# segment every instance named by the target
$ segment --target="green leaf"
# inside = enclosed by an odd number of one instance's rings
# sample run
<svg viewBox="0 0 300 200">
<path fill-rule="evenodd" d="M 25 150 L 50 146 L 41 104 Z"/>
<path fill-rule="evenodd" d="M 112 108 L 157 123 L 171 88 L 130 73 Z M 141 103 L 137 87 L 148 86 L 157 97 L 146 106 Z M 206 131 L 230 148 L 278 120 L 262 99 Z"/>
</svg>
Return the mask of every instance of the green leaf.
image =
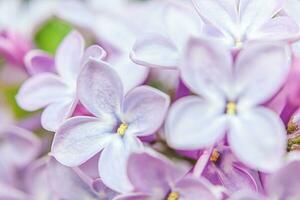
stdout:
<svg viewBox="0 0 300 200">
<path fill-rule="evenodd" d="M 50 53 L 50 54 L 54 54 L 58 46 L 66 35 L 72 30 L 72 26 L 66 22 L 60 19 L 56 18 L 52 18 L 42 25 L 36 33 L 34 37 L 34 41 L 36 45 L 37 48 L 41 49 Z"/>
</svg>

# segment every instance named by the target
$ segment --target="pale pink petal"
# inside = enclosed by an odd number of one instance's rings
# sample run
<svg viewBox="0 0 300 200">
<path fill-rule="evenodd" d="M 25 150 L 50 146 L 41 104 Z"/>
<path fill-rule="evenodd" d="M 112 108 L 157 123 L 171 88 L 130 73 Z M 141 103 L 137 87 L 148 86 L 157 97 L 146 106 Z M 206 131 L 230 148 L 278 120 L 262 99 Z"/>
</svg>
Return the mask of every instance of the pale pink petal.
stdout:
<svg viewBox="0 0 300 200">
<path fill-rule="evenodd" d="M 68 120 L 59 128 L 54 137 L 53 143 L 52 145 L 51 154 L 61 163 L 68 166 L 77 166 L 83 163 L 89 159 L 94 155 L 102 150 L 109 143 L 112 138 L 113 124 L 97 118 L 91 117 L 75 117 Z"/>
<path fill-rule="evenodd" d="M 130 91 L 126 96 L 123 105 L 123 119 L 129 126 L 126 132 L 129 132 L 139 136 L 143 136 L 147 135 L 152 134 L 162 125 L 164 119 L 170 103 L 170 98 L 164 93 L 156 89 L 152 88 L 148 86 L 140 86 Z"/>
<path fill-rule="evenodd" d="M 58 73 L 67 80 L 70 81 L 76 81 L 76 80 L 81 68 L 81 60 L 83 55 L 84 47 L 84 40 L 80 33 L 76 31 L 74 31 L 70 33 L 70 34 L 66 36 L 58 48 L 56 54 L 55 59 L 55 63 L 57 70 Z"/>
<path fill-rule="evenodd" d="M 67 118 L 71 116 L 76 106 L 76 102 L 72 102 L 74 101 L 70 98 L 66 98 L 51 104 L 46 107 L 41 116 L 41 123 L 43 127 L 44 128 L 49 131 L 56 131 L 59 127 Z"/>
<path fill-rule="evenodd" d="M 162 35 L 154 33 L 150 33 L 142 36 L 138 38 L 133 47 L 133 49 L 130 55 L 131 58 L 134 62 L 143 66 L 151 67 L 166 68 L 176 68 L 179 63 L 179 51 L 172 41 L 168 38 Z"/>
<path fill-rule="evenodd" d="M 258 108 L 254 108 L 250 111 L 245 111 L 240 113 L 237 118 L 232 118 L 232 122 L 228 136 L 228 141 L 231 147 L 234 154 L 244 163 L 250 167 L 266 172 L 271 172 L 277 169 L 281 165 L 283 160 L 283 156 L 286 150 L 286 133 L 285 128 L 283 123 L 276 113 L 272 111 L 262 107 Z"/>
<path fill-rule="evenodd" d="M 131 61 L 128 54 L 124 54 L 115 60 L 110 62 L 111 66 L 118 74 L 123 84 L 124 91 L 124 95 L 125 94 L 130 90 L 139 85 L 140 85 L 146 81 L 149 71 L 149 69 L 143 66 L 135 64 L 132 60 Z"/>
<path fill-rule="evenodd" d="M 33 111 L 39 109 L 48 105 L 54 102 L 58 101 L 71 93 L 63 81 L 56 75 L 49 73 L 43 73 L 34 76 L 30 78 L 26 81 L 24 83 L 21 87 L 16 97 L 17 102 L 20 107 L 24 109 L 29 111 Z"/>
<path fill-rule="evenodd" d="M 247 46 L 239 55 L 236 61 L 235 72 L 235 77 L 236 81 L 235 86 L 235 90 L 238 94 L 237 95 L 242 106 L 246 106 L 264 103 L 268 100 L 278 91 L 285 81 L 289 72 L 290 67 L 291 57 L 289 47 L 282 43 L 252 43 Z"/>
<path fill-rule="evenodd" d="M 0 181 L 0 200 L 27 200 L 29 199 L 29 195 L 24 192 L 23 191 L 13 187 L 8 184 L 2 183 Z"/>
<path fill-rule="evenodd" d="M 79 76 L 78 81 L 78 95 L 81 102 L 90 112 L 96 116 L 103 116 L 112 117 L 119 112 L 123 96 L 123 90 L 122 83 L 118 75 L 111 66 L 104 62 L 93 60 L 89 60 L 84 67 Z"/>
<path fill-rule="evenodd" d="M 99 162 L 99 174 L 101 179 L 105 185 L 114 190 L 121 193 L 127 192 L 132 190 L 132 186 L 128 178 L 126 171 L 128 161 L 128 157 L 132 152 L 141 150 L 143 148 L 141 142 L 134 136 L 127 134 L 126 133 L 123 137 L 117 134 L 115 134 L 111 139 L 110 144 L 102 151 Z"/>
<path fill-rule="evenodd" d="M 221 45 L 216 41 L 200 39 L 190 39 L 188 43 L 183 62 L 180 69 L 183 80 L 192 91 L 207 98 L 222 99 L 223 94 L 225 91 L 228 95 L 231 93 L 232 73 L 232 59 L 231 52 Z"/>
<path fill-rule="evenodd" d="M 193 2 L 198 12 L 204 19 L 205 20 L 209 22 L 213 25 L 215 26 L 223 32 L 223 34 L 227 34 L 228 31 L 232 34 L 233 34 L 237 33 L 236 24 L 238 21 L 238 15 L 237 0 L 193 0 Z"/>
<path fill-rule="evenodd" d="M 212 102 L 209 102 L 198 97 L 190 96 L 181 99 L 174 103 L 169 112 L 169 115 L 167 116 L 165 129 L 166 133 L 167 141 L 170 146 L 177 149 L 187 150 L 198 149 L 210 146 L 219 141 L 224 136 L 226 129 L 226 122 L 225 118 L 223 114 L 224 110 L 219 106 Z"/>
<path fill-rule="evenodd" d="M 300 195 L 299 191 L 300 185 L 300 172 L 299 174 L 300 161 L 294 161 L 290 163 L 289 163 L 271 176 L 267 181 L 266 189 L 269 195 L 270 199 L 300 199 Z"/>
<path fill-rule="evenodd" d="M 28 52 L 25 57 L 24 59 L 25 65 L 26 68 L 31 75 L 33 75 L 45 72 L 53 72 L 55 71 L 54 60 L 48 53 L 38 50 L 33 50 L 29 52 Z"/>
</svg>

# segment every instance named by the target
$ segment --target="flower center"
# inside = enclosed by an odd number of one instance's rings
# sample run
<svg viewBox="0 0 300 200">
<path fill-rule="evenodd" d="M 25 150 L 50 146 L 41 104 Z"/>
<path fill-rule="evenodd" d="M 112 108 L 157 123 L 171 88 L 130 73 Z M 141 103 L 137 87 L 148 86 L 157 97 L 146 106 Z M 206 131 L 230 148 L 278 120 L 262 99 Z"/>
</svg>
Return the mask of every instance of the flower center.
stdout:
<svg viewBox="0 0 300 200">
<path fill-rule="evenodd" d="M 237 110 L 237 106 L 235 102 L 231 101 L 229 101 L 226 106 L 226 114 L 231 115 L 235 115 Z"/>
<path fill-rule="evenodd" d="M 287 128 L 287 132 L 288 134 L 292 134 L 300 130 L 300 128 L 296 122 L 292 119 L 288 122 Z"/>
<path fill-rule="evenodd" d="M 211 155 L 210 160 L 212 162 L 216 163 L 218 160 L 220 156 L 220 153 L 215 149 L 214 149 Z"/>
<path fill-rule="evenodd" d="M 117 132 L 120 136 L 124 136 L 125 133 L 128 127 L 128 125 L 123 123 L 120 123 L 122 124 L 118 127 Z"/>
<path fill-rule="evenodd" d="M 241 48 L 243 46 L 243 42 L 240 40 L 236 40 L 235 43 L 235 47 L 237 48 Z"/>
<path fill-rule="evenodd" d="M 179 200 L 179 193 L 177 192 L 173 192 L 169 193 L 169 194 L 167 198 L 167 200 Z"/>
</svg>

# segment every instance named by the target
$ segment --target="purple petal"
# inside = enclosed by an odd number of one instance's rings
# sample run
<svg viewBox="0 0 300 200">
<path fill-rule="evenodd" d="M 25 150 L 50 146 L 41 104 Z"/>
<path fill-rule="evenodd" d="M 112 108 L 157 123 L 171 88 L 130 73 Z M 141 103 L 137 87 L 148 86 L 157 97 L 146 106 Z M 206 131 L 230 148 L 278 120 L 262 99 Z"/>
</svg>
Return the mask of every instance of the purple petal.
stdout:
<svg viewBox="0 0 300 200">
<path fill-rule="evenodd" d="M 39 109 L 59 100 L 59 99 L 63 98 L 72 94 L 72 93 L 67 87 L 65 83 L 57 76 L 51 73 L 43 73 L 34 76 L 28 79 L 21 87 L 16 97 L 17 102 L 20 107 L 24 109 L 29 111 L 33 111 Z"/>
<path fill-rule="evenodd" d="M 286 150 L 286 133 L 284 125 L 280 118 L 276 114 L 269 110 L 261 107 L 259 108 L 252 108 L 252 111 L 245 111 L 240 113 L 238 118 L 232 119 L 232 125 L 228 134 L 228 141 L 231 147 L 234 154 L 244 163 L 250 167 L 266 172 L 271 172 L 277 169 L 282 164 L 283 160 L 283 156 Z"/>
<path fill-rule="evenodd" d="M 226 121 L 224 116 L 223 118 L 223 106 L 216 103 L 207 101 L 198 97 L 193 96 L 189 96 L 180 99 L 173 104 L 170 110 L 166 120 L 166 126 L 165 124 L 167 143 L 172 147 L 182 150 L 192 150 L 210 146 L 222 139 L 225 133 L 226 129 Z"/>
<path fill-rule="evenodd" d="M 81 72 L 78 79 L 78 95 L 81 102 L 90 112 L 96 116 L 109 117 L 114 117 L 115 114 L 120 112 L 120 108 L 123 96 L 123 90 L 122 83 L 117 73 L 106 63 L 102 62 L 98 62 L 94 60 L 89 60 L 86 64 L 84 68 Z"/>
<path fill-rule="evenodd" d="M 239 191 L 235 193 L 228 198 L 228 200 L 267 200 L 267 198 L 266 198 L 260 194 L 256 193 L 253 193 L 253 191 L 249 191 L 245 190 L 247 191 Z"/>
<path fill-rule="evenodd" d="M 268 100 L 278 91 L 285 81 L 289 72 L 290 67 L 291 57 L 289 47 L 282 43 L 256 43 L 254 44 L 249 44 L 239 55 L 236 61 L 235 71 L 236 83 L 236 92 L 238 93 L 240 106 L 246 106 L 248 107 L 252 105 L 264 103 Z M 260 91 L 259 93 L 256 91 Z"/>
<path fill-rule="evenodd" d="M 117 196 L 114 200 L 148 200 L 149 198 L 149 200 L 153 197 L 151 195 L 136 193 L 132 193 L 134 194 L 129 194 L 121 195 Z"/>
<path fill-rule="evenodd" d="M 299 186 L 300 188 L 300 175 L 299 171 L 300 165 L 300 160 L 291 162 L 282 168 L 270 177 L 267 182 L 267 190 L 270 198 L 273 199 L 300 199 Z"/>
<path fill-rule="evenodd" d="M 90 184 L 92 180 L 89 180 L 86 176 L 85 179 L 81 178 L 77 172 L 73 169 L 62 165 L 53 158 L 50 157 L 50 159 L 47 165 L 47 173 L 49 181 L 49 184 L 53 190 L 60 198 L 65 199 L 80 200 L 88 198 L 91 199 L 97 199 L 97 195 L 92 189 Z"/>
<path fill-rule="evenodd" d="M 128 170 L 127 168 L 129 178 L 134 187 L 136 191 L 142 192 L 148 194 L 160 194 L 164 197 L 170 189 L 171 186 L 175 184 L 178 180 L 182 178 L 186 172 L 185 170 L 171 163 L 163 157 L 157 154 L 154 154 L 154 152 L 148 153 L 142 152 L 144 153 L 134 153 L 129 157 L 128 166 Z"/>
<path fill-rule="evenodd" d="M 53 72 L 55 71 L 55 67 L 54 60 L 48 53 L 38 50 L 33 50 L 29 52 L 28 52 L 25 57 L 24 60 L 27 71 L 28 69 L 29 74 L 34 75 L 45 72 Z"/>
<path fill-rule="evenodd" d="M 83 163 L 89 159 L 94 155 L 102 150 L 106 146 L 107 146 L 112 137 L 111 133 L 113 129 L 113 124 L 97 118 L 91 117 L 75 117 L 68 120 L 60 127 L 56 133 L 53 141 L 51 154 L 60 162 L 65 165 L 70 166 L 77 166 Z"/>
<path fill-rule="evenodd" d="M 128 161 L 128 156 L 133 152 L 138 151 L 142 149 L 142 143 L 134 136 L 127 134 L 123 136 L 116 134 L 113 135 L 109 144 L 107 147 L 105 147 L 101 154 L 98 167 L 99 167 L 99 171 L 100 177 L 104 184 L 110 188 L 118 192 L 123 193 L 127 192 L 132 190 L 132 186 L 128 179 L 127 172 L 126 174 L 126 169 Z"/>
<path fill-rule="evenodd" d="M 80 33 L 76 31 L 74 31 L 70 33 L 70 34 L 66 36 L 58 48 L 56 54 L 55 58 L 55 62 L 57 70 L 58 73 L 67 80 L 72 82 L 76 80 L 81 68 L 81 60 L 83 55 L 84 47 L 84 40 Z"/>
<path fill-rule="evenodd" d="M 210 185 L 210 183 L 202 179 L 198 179 L 191 177 L 186 177 L 177 182 L 176 184 L 172 191 L 180 193 L 179 194 L 180 199 L 189 200 L 199 200 L 199 196 L 200 197 L 206 200 L 217 200 L 217 199 L 212 192 L 209 187 Z"/>
<path fill-rule="evenodd" d="M 162 124 L 166 114 L 170 101 L 169 96 L 162 92 L 156 89 L 152 88 L 148 86 L 141 86 L 132 90 L 126 95 L 123 106 L 123 120 L 130 125 L 129 126 L 127 131 L 139 136 L 144 136 L 149 135 L 155 132 Z"/>
</svg>

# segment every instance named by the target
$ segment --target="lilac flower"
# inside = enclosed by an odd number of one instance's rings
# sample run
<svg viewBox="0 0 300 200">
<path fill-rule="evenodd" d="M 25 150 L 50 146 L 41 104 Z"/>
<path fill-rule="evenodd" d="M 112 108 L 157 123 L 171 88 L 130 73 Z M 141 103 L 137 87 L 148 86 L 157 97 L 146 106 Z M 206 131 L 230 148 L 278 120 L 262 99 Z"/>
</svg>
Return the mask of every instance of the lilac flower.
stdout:
<svg viewBox="0 0 300 200">
<path fill-rule="evenodd" d="M 46 107 L 42 114 L 41 119 L 42 126 L 49 131 L 55 131 L 64 120 L 71 116 L 78 102 L 76 91 L 77 83 L 77 77 L 81 69 L 82 64 L 90 57 L 94 57 L 96 59 L 101 59 L 105 56 L 105 52 L 98 46 L 90 46 L 84 53 L 84 41 L 82 37 L 79 33 L 74 31 L 67 36 L 59 47 L 56 54 L 55 59 L 56 74 L 49 72 L 42 73 L 35 75 L 27 80 L 21 87 L 16 97 L 16 99 L 20 107 L 28 111 L 33 111 L 41 108 Z M 51 60 L 48 60 L 41 63 L 42 64 L 52 65 Z"/>
<path fill-rule="evenodd" d="M 233 62 L 231 53 L 223 46 L 221 46 L 214 41 L 190 39 L 187 51 L 181 69 L 181 74 L 182 78 L 188 87 L 199 96 L 190 96 L 177 100 L 171 109 L 166 122 L 167 142 L 173 147 L 177 149 L 189 150 L 202 148 L 211 146 L 222 139 L 227 131 L 227 136 L 228 142 L 234 154 L 244 163 L 251 167 L 264 171 L 273 171 L 279 166 L 286 147 L 286 136 L 284 124 L 276 114 L 270 110 L 260 105 L 270 99 L 278 90 L 284 82 L 289 71 L 290 65 L 290 53 L 288 48 L 284 45 L 280 43 L 265 43 L 249 44 L 237 57 L 234 63 Z"/>
<path fill-rule="evenodd" d="M 144 153 L 134 153 L 129 157 L 128 168 L 127 170 L 129 178 L 134 187 L 134 192 L 130 194 L 121 195 L 115 198 L 118 200 L 164 200 L 162 199 L 171 200 L 198 200 L 199 198 L 209 200 L 217 199 L 212 192 L 213 186 L 207 181 L 203 179 L 193 177 L 185 174 L 188 172 L 181 167 L 172 163 L 161 156 L 156 154 L 143 152 Z"/>
<path fill-rule="evenodd" d="M 300 199 L 299 186 L 300 188 L 300 174 L 299 169 L 300 165 L 300 161 L 296 161 L 292 161 L 275 173 L 270 175 L 270 177 L 268 177 L 266 186 L 267 197 L 258 194 L 256 195 L 250 192 L 244 191 L 239 192 L 233 195 L 230 199 L 231 200 L 279 200 L 277 199 L 283 200 Z"/>
<path fill-rule="evenodd" d="M 208 36 L 213 35 L 223 43 L 232 48 L 241 48 L 245 42 L 251 40 L 292 40 L 299 32 L 299 26 L 288 16 L 278 16 L 277 14 L 282 8 L 285 1 L 279 0 L 266 0 L 262 1 L 258 0 L 245 0 L 235 1 L 227 0 L 223 1 L 219 0 L 192 0 L 198 12 L 204 21 L 208 22 L 207 30 L 206 31 Z"/>
<path fill-rule="evenodd" d="M 186 43 L 188 38 L 192 36 L 197 37 L 201 36 L 203 24 L 201 20 L 197 15 L 197 14 L 191 6 L 185 2 L 184 3 L 180 2 L 181 3 L 175 2 L 177 3 L 169 3 L 164 10 L 162 17 L 162 22 L 163 28 L 159 31 L 147 33 L 141 36 L 139 36 L 133 47 L 131 54 L 131 58 L 135 63 L 150 67 L 176 68 L 179 64 L 181 55 Z"/>
<path fill-rule="evenodd" d="M 23 169 L 32 161 L 37 157 L 40 152 L 41 143 L 38 138 L 32 133 L 22 128 L 11 125 L 8 125 L 1 127 L 0 134 L 0 181 L 12 185 L 19 185 L 18 181 L 19 179 L 17 175 L 19 171 Z"/>
<path fill-rule="evenodd" d="M 99 173 L 102 181 L 109 187 L 117 191 L 122 192 L 130 190 L 131 186 L 126 175 L 126 164 L 128 155 L 135 150 L 143 148 L 138 136 L 146 136 L 152 134 L 160 127 L 162 123 L 169 104 L 169 97 L 160 91 L 147 86 L 138 87 L 132 90 L 124 96 L 122 83 L 116 72 L 105 62 L 90 60 L 86 65 L 80 74 L 78 82 L 78 94 L 81 102 L 95 117 L 76 117 L 72 118 L 62 125 L 55 135 L 52 148 L 52 154 L 61 163 L 68 166 L 78 166 L 86 161 L 94 155 L 102 150 L 99 162 Z"/>
</svg>

